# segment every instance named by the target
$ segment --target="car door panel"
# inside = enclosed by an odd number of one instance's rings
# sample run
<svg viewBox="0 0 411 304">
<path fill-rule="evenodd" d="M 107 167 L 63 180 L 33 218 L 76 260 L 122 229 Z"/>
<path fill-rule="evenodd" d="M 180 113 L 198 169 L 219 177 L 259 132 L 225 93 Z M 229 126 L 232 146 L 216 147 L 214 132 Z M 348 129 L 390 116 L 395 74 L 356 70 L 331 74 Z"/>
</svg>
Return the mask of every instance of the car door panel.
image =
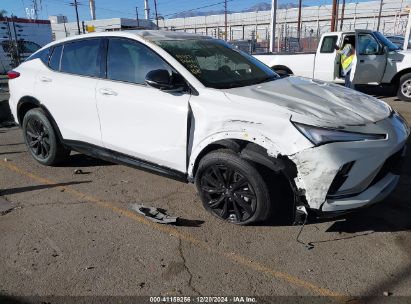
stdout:
<svg viewBox="0 0 411 304">
<path fill-rule="evenodd" d="M 186 173 L 187 161 L 186 155 L 188 102 L 191 97 L 187 92 L 167 92 L 147 86 L 144 82 L 144 76 L 148 70 L 159 68 L 155 65 L 150 67 L 144 65 L 148 60 L 150 66 L 160 58 L 155 59 L 148 48 L 139 43 L 124 39 L 114 39 L 109 42 L 107 58 L 107 74 L 110 79 L 102 79 L 98 81 L 96 93 L 98 110 L 100 118 L 103 144 L 107 148 L 163 166 L 171 168 Z M 143 58 L 150 54 L 149 58 Z M 113 56 L 109 55 L 113 52 Z"/>
<path fill-rule="evenodd" d="M 374 36 L 371 31 L 360 31 L 356 30 L 356 63 L 353 81 L 356 85 L 357 84 L 380 83 L 384 75 L 385 69 L 386 71 L 387 57 L 383 51 L 382 47 Z"/>
<path fill-rule="evenodd" d="M 52 53 L 50 60 L 51 67 L 57 70 L 53 70 L 44 66 L 41 71 L 37 76 L 35 94 L 52 115 L 57 124 L 64 139 L 80 141 L 102 146 L 100 126 L 96 105 L 95 90 L 97 83 L 97 78 L 83 75 L 77 75 L 74 73 L 67 73 L 59 71 L 61 59 L 54 58 Z M 75 61 L 74 52 L 71 59 Z M 53 66 L 53 61 L 58 66 Z M 64 56 L 64 46 L 62 50 Z"/>
</svg>

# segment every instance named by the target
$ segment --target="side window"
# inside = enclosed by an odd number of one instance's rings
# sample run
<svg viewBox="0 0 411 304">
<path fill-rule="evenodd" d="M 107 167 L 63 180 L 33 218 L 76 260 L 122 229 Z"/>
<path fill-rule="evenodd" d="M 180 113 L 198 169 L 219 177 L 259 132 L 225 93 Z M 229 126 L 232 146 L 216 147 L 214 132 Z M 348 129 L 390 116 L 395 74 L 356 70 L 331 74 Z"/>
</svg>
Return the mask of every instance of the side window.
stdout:
<svg viewBox="0 0 411 304">
<path fill-rule="evenodd" d="M 80 75 L 87 76 L 93 76 L 97 77 L 99 74 L 99 59 L 100 39 L 91 39 L 89 40 L 83 40 L 67 43 L 64 45 L 63 52 L 61 60 L 61 71 L 63 72 Z"/>
<path fill-rule="evenodd" d="M 109 42 L 107 57 L 107 79 L 129 82 L 140 84 L 144 84 L 147 73 L 153 70 L 160 69 L 165 69 L 171 72 L 169 66 L 154 52 L 143 44 L 129 40 L 123 39 L 110 39 Z"/>
<path fill-rule="evenodd" d="M 63 48 L 62 45 L 61 45 L 54 47 L 52 54 L 49 61 L 49 66 L 52 70 L 59 71 L 60 69 L 60 65 L 62 49 Z"/>
<path fill-rule="evenodd" d="M 51 48 L 47 48 L 35 53 L 30 56 L 25 60 L 26 62 L 29 61 L 36 59 L 40 59 L 45 65 L 49 65 L 48 64 L 50 53 Z"/>
<path fill-rule="evenodd" d="M 374 36 L 368 33 L 365 33 L 361 34 L 361 32 L 358 36 L 359 52 L 360 55 L 375 55 L 380 53 L 380 47 Z"/>
<path fill-rule="evenodd" d="M 335 47 L 338 37 L 339 36 L 327 36 L 323 38 L 322 44 L 320 49 L 320 53 L 332 53 L 335 51 Z"/>
</svg>

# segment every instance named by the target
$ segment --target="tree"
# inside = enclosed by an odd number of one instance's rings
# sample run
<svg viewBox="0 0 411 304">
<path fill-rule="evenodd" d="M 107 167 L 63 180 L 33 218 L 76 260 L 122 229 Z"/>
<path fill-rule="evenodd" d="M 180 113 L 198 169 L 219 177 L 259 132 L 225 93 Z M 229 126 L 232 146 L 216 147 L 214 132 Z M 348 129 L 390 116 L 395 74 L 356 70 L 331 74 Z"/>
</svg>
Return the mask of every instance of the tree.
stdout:
<svg viewBox="0 0 411 304">
<path fill-rule="evenodd" d="M 3 9 L 0 9 L 0 18 L 2 18 L 6 17 L 7 13 L 7 11 Z"/>
</svg>

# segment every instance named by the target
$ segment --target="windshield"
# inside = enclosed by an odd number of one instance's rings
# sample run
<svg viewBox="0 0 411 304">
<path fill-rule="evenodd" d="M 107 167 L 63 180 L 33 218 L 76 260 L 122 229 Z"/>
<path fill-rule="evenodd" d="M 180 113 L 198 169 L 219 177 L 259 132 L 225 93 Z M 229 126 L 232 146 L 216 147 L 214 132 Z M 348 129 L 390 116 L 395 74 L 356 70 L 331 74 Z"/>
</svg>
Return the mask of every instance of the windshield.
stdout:
<svg viewBox="0 0 411 304">
<path fill-rule="evenodd" d="M 374 34 L 381 43 L 385 46 L 387 46 L 389 51 L 393 51 L 401 49 L 398 46 L 393 43 L 382 34 L 379 32 L 374 32 Z"/>
<path fill-rule="evenodd" d="M 164 40 L 156 41 L 156 44 L 160 46 L 176 59 L 186 68 L 202 83 L 207 87 L 222 89 L 246 86 L 273 80 L 280 77 L 268 67 L 249 55 L 241 51 L 235 49 L 223 41 L 214 39 L 199 39 L 197 40 Z"/>
</svg>

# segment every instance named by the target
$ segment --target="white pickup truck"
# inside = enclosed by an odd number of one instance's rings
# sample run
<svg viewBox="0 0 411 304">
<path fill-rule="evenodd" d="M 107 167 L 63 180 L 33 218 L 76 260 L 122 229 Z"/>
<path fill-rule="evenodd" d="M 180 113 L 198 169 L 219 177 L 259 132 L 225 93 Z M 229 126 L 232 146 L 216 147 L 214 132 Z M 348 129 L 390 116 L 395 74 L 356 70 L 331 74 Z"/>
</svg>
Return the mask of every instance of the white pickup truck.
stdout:
<svg viewBox="0 0 411 304">
<path fill-rule="evenodd" d="M 330 82 L 343 83 L 344 79 L 341 73 L 340 56 L 336 50 L 336 46 L 343 47 L 344 37 L 355 36 L 355 47 L 357 59 L 354 76 L 353 83 L 358 84 L 387 84 L 394 85 L 397 90 L 397 97 L 404 101 L 411 101 L 411 51 L 403 51 L 397 46 L 391 42 L 379 32 L 366 30 L 355 30 L 355 32 L 333 32 L 327 33 L 322 36 L 316 53 L 302 54 L 275 54 L 255 55 L 256 58 L 272 68 L 280 75 L 294 75 L 317 79 Z"/>
</svg>

